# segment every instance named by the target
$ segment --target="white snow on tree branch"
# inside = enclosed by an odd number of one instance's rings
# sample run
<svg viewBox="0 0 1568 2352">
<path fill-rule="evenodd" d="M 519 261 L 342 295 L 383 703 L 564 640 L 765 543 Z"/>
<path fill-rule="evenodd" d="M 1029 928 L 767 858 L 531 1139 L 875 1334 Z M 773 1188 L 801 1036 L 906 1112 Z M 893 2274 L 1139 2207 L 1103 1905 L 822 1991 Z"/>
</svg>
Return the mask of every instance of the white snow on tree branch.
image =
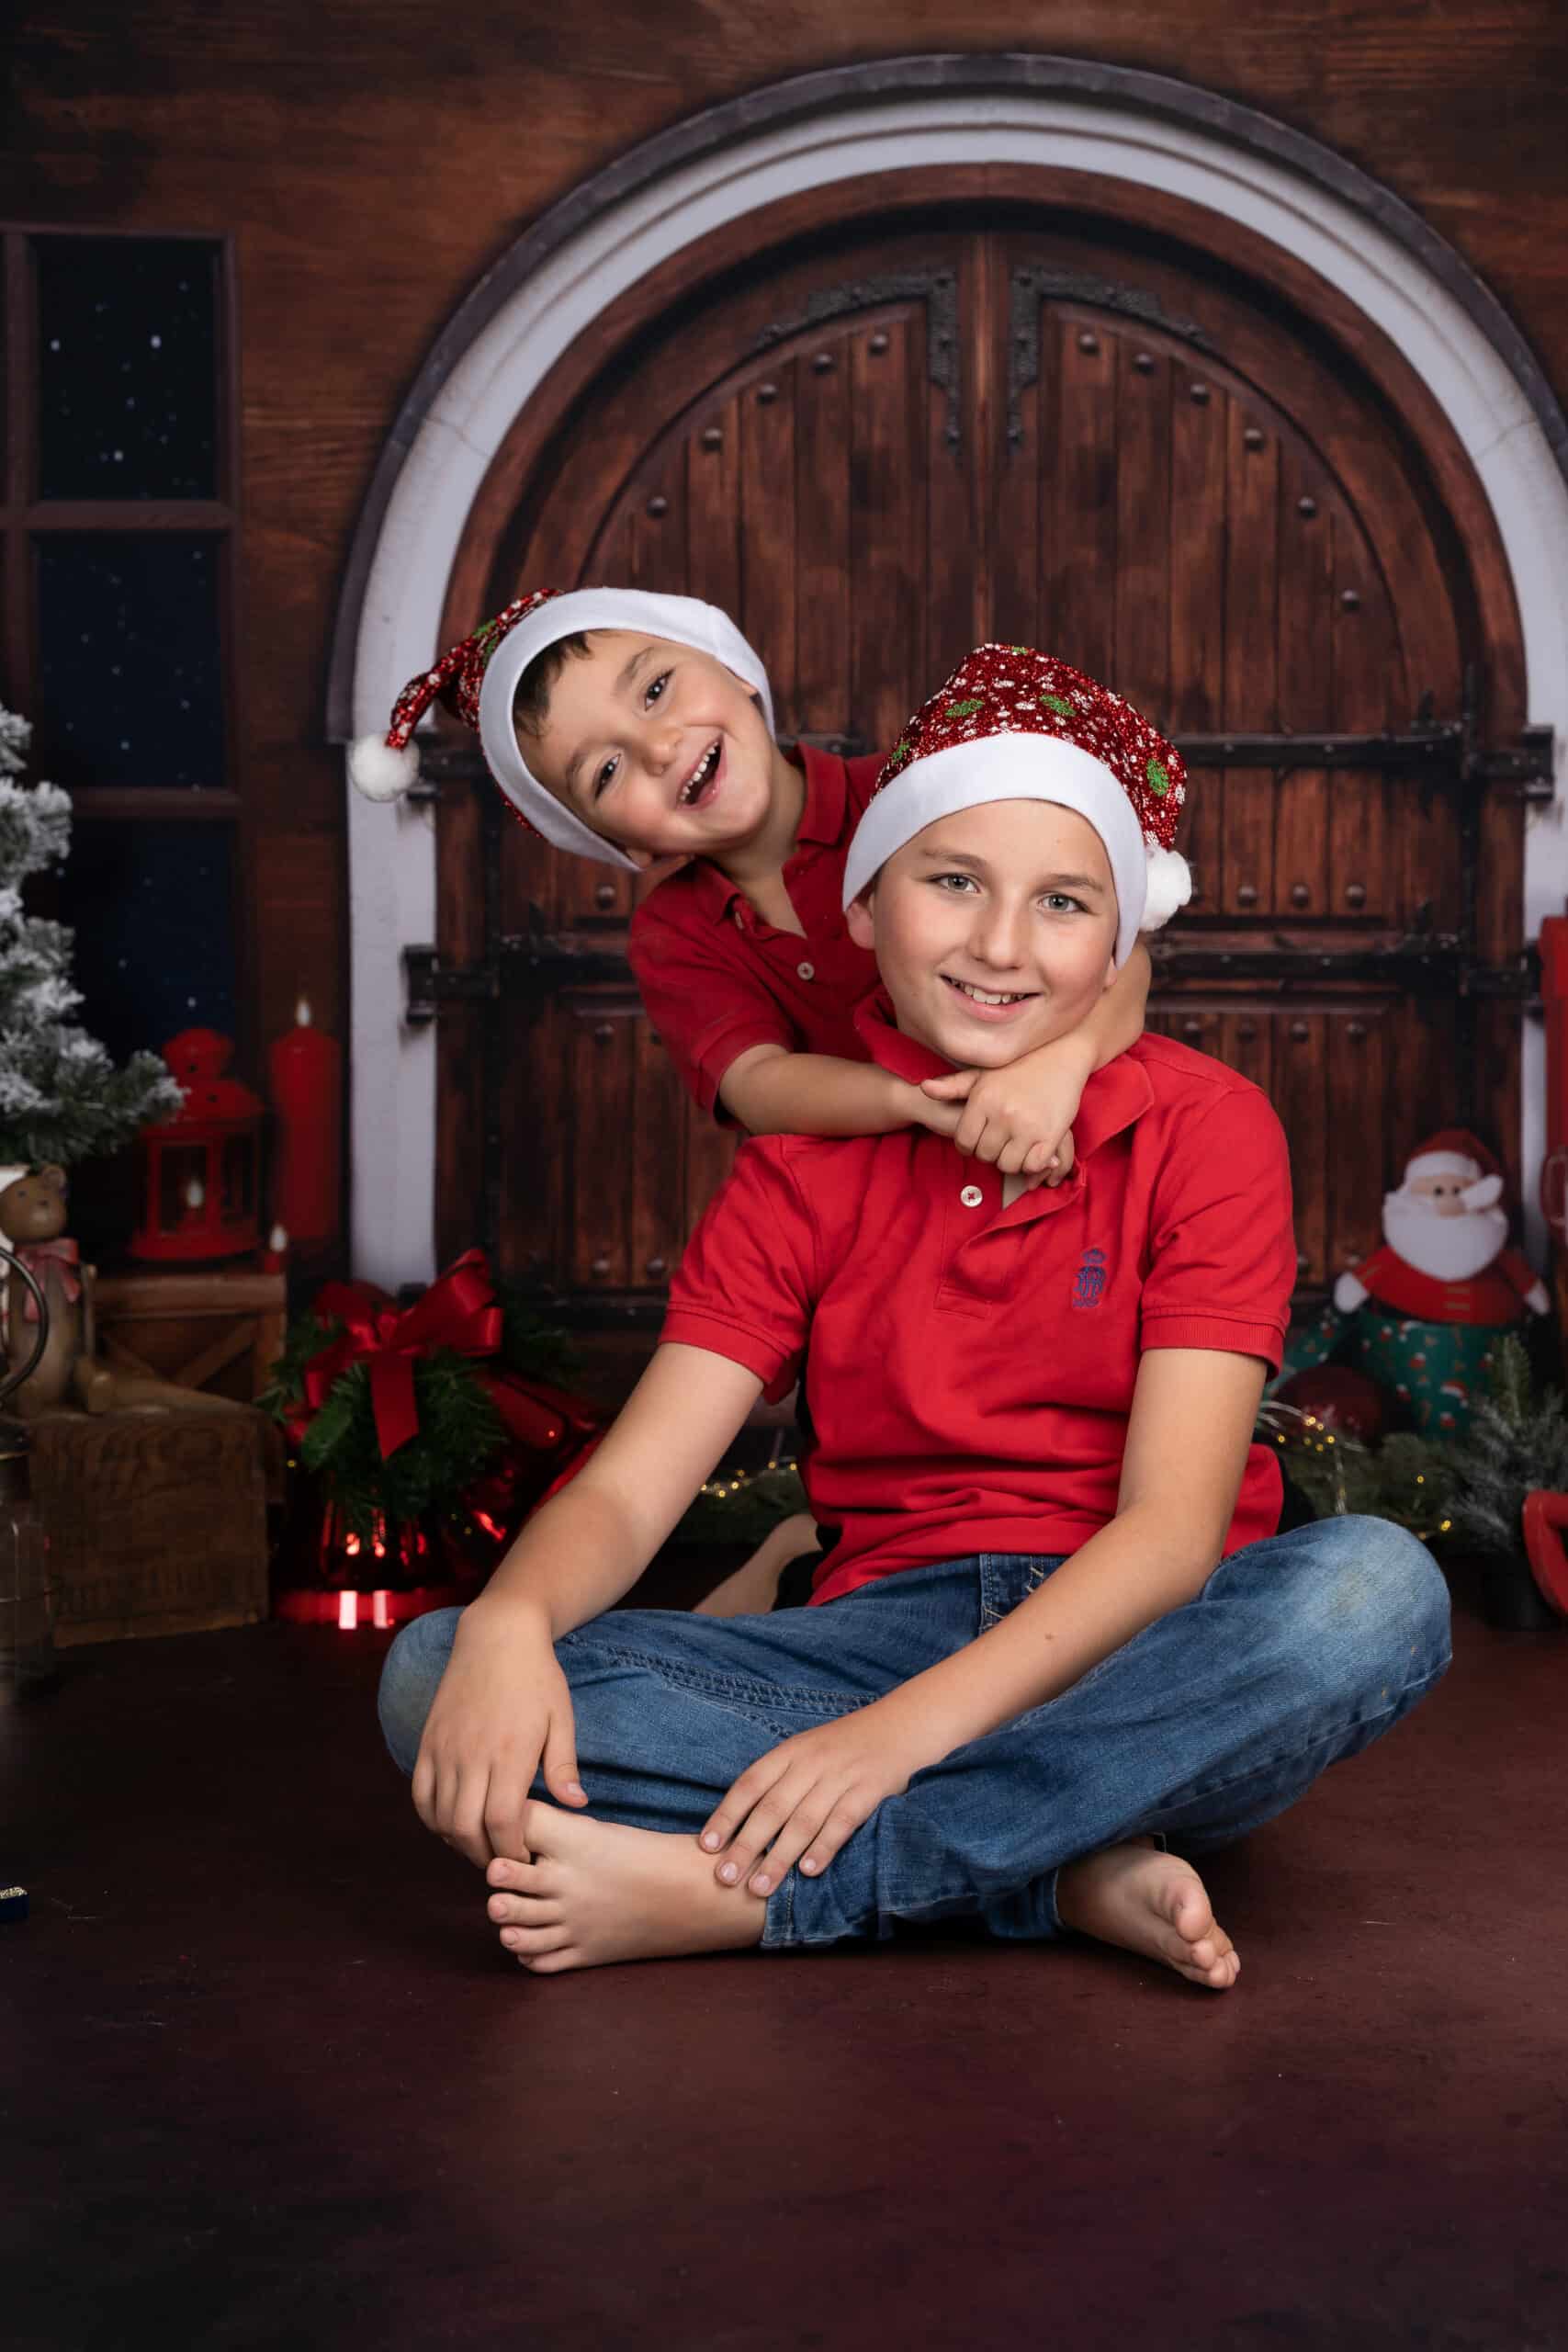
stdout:
<svg viewBox="0 0 1568 2352">
<path fill-rule="evenodd" d="M 14 780 L 25 769 L 31 723 L 0 707 L 0 1161 L 29 1164 L 70 1161 L 115 1149 L 146 1122 L 172 1117 L 183 1101 L 182 1091 L 158 1056 L 142 1051 L 118 1070 L 103 1045 L 68 1020 L 83 1001 L 69 976 L 73 936 L 67 926 L 26 913 L 23 892 L 27 880 L 64 862 L 69 853 L 72 811 L 68 794 L 50 782 L 24 786 Z"/>
</svg>

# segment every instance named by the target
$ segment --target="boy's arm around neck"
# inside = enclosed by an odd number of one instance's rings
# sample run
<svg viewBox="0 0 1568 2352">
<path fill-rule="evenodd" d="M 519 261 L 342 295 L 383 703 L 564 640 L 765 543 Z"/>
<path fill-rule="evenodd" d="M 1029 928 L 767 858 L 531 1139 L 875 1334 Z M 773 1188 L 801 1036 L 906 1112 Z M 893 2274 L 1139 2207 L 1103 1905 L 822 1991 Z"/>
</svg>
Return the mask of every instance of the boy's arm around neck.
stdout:
<svg viewBox="0 0 1568 2352">
<path fill-rule="evenodd" d="M 1090 1069 L 1099 1069 L 1134 1045 L 1143 1033 L 1152 978 L 1152 960 L 1145 942 L 1140 935 L 1111 989 L 1103 996 L 1083 1026 L 1094 1051 Z"/>
<path fill-rule="evenodd" d="M 946 1136 L 956 1131 L 958 1108 L 931 1101 L 918 1087 L 869 1061 L 862 1063 L 830 1056 L 792 1052 L 778 1045 L 763 1044 L 742 1052 L 725 1072 L 718 1093 L 726 1110 L 752 1135 L 796 1134 L 825 1137 L 881 1135 L 917 1124 Z"/>
<path fill-rule="evenodd" d="M 1089 1079 L 1141 1036 L 1153 964 L 1140 939 L 1111 988 L 1099 998 L 1092 1012 L 1069 1032 L 1000 1067 L 986 1070 L 964 1070 L 923 1081 L 920 1091 L 929 1099 L 960 1113 L 952 1136 L 958 1149 L 998 1166 L 1005 1175 L 1024 1175 L 1038 1182 L 1055 1161 L 1059 1179 L 1072 1165 L 1071 1130 Z"/>
</svg>

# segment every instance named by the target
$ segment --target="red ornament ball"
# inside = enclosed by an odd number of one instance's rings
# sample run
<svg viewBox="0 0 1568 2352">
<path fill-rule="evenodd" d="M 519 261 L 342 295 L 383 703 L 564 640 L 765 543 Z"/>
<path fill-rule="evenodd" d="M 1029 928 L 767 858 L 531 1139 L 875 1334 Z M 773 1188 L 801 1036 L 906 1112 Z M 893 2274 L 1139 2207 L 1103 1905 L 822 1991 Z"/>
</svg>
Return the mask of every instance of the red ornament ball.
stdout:
<svg viewBox="0 0 1568 2352">
<path fill-rule="evenodd" d="M 1387 1400 L 1382 1387 L 1367 1374 L 1348 1368 L 1326 1365 L 1297 1372 L 1275 1392 L 1278 1401 L 1313 1414 L 1328 1430 L 1369 1444 L 1382 1435 L 1387 1417 Z"/>
</svg>

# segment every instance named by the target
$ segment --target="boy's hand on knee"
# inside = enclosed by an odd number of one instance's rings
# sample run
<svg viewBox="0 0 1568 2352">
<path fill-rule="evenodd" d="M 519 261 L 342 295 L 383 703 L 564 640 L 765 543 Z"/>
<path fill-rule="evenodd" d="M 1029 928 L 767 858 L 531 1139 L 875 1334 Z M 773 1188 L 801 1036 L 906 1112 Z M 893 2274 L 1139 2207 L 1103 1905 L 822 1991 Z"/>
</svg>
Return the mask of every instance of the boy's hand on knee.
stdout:
<svg viewBox="0 0 1568 2352">
<path fill-rule="evenodd" d="M 481 1600 L 466 1611 L 426 1724 L 412 1777 L 412 1799 L 421 1821 L 481 1870 L 495 1856 L 527 1859 L 521 1825 L 535 1779 L 541 1774 L 554 1801 L 578 1810 L 589 1802 L 579 1780 L 570 1691 L 544 1623 L 513 1607 L 492 1608 L 487 1616 Z"/>
<path fill-rule="evenodd" d="M 721 1855 L 715 1874 L 725 1885 L 745 1884 L 759 1896 L 770 1895 L 796 1863 L 807 1875 L 818 1874 L 886 1797 L 903 1792 L 912 1773 L 935 1759 L 925 1743 L 913 1744 L 897 1732 L 888 1715 L 879 1716 L 874 1705 L 795 1736 L 765 1754 L 739 1777 L 699 1835 L 703 1849 Z"/>
<path fill-rule="evenodd" d="M 951 1138 L 962 1153 L 995 1166 L 1002 1175 L 1021 1175 L 1031 1180 L 1028 1190 L 1042 1182 L 1055 1188 L 1070 1172 L 1075 1158 L 1070 1125 L 1082 1091 L 1066 1086 L 1043 1094 L 1026 1060 L 997 1070 L 961 1070 L 921 1081 L 922 1093 L 959 1113 Z"/>
</svg>

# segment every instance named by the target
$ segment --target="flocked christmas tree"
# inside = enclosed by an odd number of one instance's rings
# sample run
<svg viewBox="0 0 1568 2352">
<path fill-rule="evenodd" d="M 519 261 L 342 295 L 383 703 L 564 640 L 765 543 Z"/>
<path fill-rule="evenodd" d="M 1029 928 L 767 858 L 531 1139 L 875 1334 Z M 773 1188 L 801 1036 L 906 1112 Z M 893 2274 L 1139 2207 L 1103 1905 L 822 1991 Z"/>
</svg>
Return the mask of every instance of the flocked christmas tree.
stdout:
<svg viewBox="0 0 1568 2352">
<path fill-rule="evenodd" d="M 182 1091 L 158 1056 L 141 1052 L 117 1069 L 105 1047 L 71 1019 L 83 1000 L 69 977 L 73 935 L 67 926 L 23 912 L 23 888 L 28 879 L 64 862 L 69 850 L 71 809 L 68 794 L 53 785 L 19 783 L 31 734 L 31 724 L 0 707 L 0 1164 L 69 1163 L 118 1148 L 147 1120 L 172 1116 L 181 1107 Z"/>
</svg>

